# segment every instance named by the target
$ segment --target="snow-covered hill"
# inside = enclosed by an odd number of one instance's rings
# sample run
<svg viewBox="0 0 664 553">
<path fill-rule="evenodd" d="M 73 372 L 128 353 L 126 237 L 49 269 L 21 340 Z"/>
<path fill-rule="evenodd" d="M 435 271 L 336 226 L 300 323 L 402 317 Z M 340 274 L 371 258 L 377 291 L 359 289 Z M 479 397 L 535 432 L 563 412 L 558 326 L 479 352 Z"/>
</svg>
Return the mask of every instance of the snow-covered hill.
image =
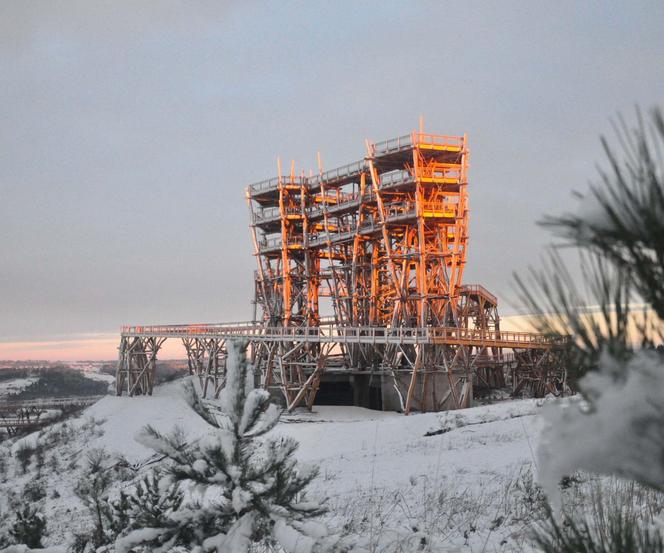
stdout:
<svg viewBox="0 0 664 553">
<path fill-rule="evenodd" d="M 313 484 L 312 494 L 328 498 L 328 523 L 362 533 L 392 533 L 396 542 L 416 530 L 434 536 L 450 551 L 522 551 L 524 536 L 523 528 L 539 492 L 532 485 L 533 453 L 538 437 L 538 401 L 522 400 L 442 414 L 418 414 L 407 416 L 352 407 L 316 407 L 313 413 L 304 412 L 285 415 L 272 433 L 292 437 L 300 442 L 299 461 L 320 465 L 320 474 Z M 181 382 L 158 386 L 153 397 L 106 397 L 74 420 L 59 423 L 27 437 L 0 444 L 0 455 L 5 465 L 0 488 L 0 511 L 6 512 L 25 490 L 42 486 L 46 497 L 38 497 L 48 521 L 48 544 L 62 543 L 88 525 L 88 513 L 73 492 L 85 464 L 87 451 L 104 448 L 111 455 L 122 456 L 137 467 L 144 466 L 154 455 L 134 438 L 147 423 L 166 433 L 178 425 L 192 441 L 214 431 L 181 398 Z M 32 456 L 24 474 L 16 454 L 22 448 L 40 445 L 41 452 Z"/>
<path fill-rule="evenodd" d="M 19 393 L 20 392 L 38 380 L 38 377 L 26 377 L 24 378 L 17 378 L 0 381 L 0 400 L 10 395 Z"/>
</svg>

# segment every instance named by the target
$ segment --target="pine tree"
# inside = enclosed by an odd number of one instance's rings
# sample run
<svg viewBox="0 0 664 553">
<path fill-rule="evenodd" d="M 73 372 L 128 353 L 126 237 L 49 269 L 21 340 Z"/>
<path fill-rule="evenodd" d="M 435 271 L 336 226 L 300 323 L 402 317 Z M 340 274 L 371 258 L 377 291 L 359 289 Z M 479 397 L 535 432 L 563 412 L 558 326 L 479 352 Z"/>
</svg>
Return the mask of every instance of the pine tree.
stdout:
<svg viewBox="0 0 664 553">
<path fill-rule="evenodd" d="M 562 476 L 581 470 L 627 478 L 664 493 L 664 356 L 660 347 L 664 339 L 664 117 L 656 108 L 647 122 L 637 110 L 637 123 L 632 129 L 621 119 L 616 131 L 622 151 L 620 155 L 603 139 L 609 169 L 600 169 L 600 180 L 579 196 L 582 203 L 578 212 L 545 219 L 544 223 L 580 254 L 585 282 L 583 289 L 576 285 L 562 258 L 554 252 L 542 271 L 531 271 L 531 279 L 517 279 L 522 297 L 536 316 L 532 323 L 544 332 L 570 335 L 569 347 L 584 401 L 573 403 L 565 409 L 550 409 L 538 454 L 540 479 L 555 505 L 560 503 L 558 484 Z M 617 508 L 610 530 L 611 538 L 596 539 L 586 520 L 571 520 L 563 527 L 553 518 L 547 530 L 538 534 L 537 543 L 543 551 L 662 551 L 662 537 L 631 520 L 626 522 Z M 623 548 L 626 537 L 633 542 L 633 547 Z"/>
<path fill-rule="evenodd" d="M 111 474 L 108 469 L 109 456 L 103 449 L 93 449 L 87 455 L 87 462 L 86 471 L 74 490 L 76 494 L 90 511 L 94 522 L 94 529 L 91 535 L 91 543 L 96 547 L 109 543 L 106 526 L 109 514 L 109 506 L 106 499 L 107 492 L 112 482 Z"/>
<path fill-rule="evenodd" d="M 42 513 L 27 505 L 17 512 L 16 519 L 9 531 L 10 535 L 17 543 L 26 545 L 30 548 L 42 548 L 41 541 L 46 529 L 46 521 Z"/>
<path fill-rule="evenodd" d="M 73 491 L 88 509 L 92 517 L 93 527 L 91 531 L 77 536 L 77 550 L 87 550 L 91 547 L 95 550 L 100 547 L 111 544 L 118 532 L 124 529 L 123 522 L 119 513 L 120 506 L 116 503 L 115 508 L 109 501 L 109 494 L 113 484 L 119 480 L 125 479 L 126 475 L 122 467 L 113 462 L 110 455 L 103 449 L 92 449 L 87 454 L 85 470 Z"/>
<path fill-rule="evenodd" d="M 546 217 L 541 223 L 565 242 L 551 249 L 540 270 L 531 270 L 528 279 L 515 276 L 521 298 L 532 313 L 540 314 L 531 320 L 536 329 L 548 334 L 568 334 L 574 338 L 569 343 L 572 350 L 570 371 L 577 377 L 599 368 L 601 354 L 607 354 L 624 364 L 636 350 L 652 349 L 663 342 L 662 325 L 664 318 L 664 129 L 664 117 L 661 110 L 654 109 L 648 124 L 637 110 L 637 125 L 631 129 L 622 118 L 615 131 L 623 154 L 618 154 L 606 139 L 602 138 L 609 168 L 599 170 L 600 178 L 583 193 L 576 193 L 581 205 L 576 212 Z M 578 251 L 583 285 L 577 285 L 561 256 L 556 252 L 561 245 Z"/>
<path fill-rule="evenodd" d="M 143 477 L 134 494 L 126 496 L 127 506 L 126 517 L 135 528 L 158 527 L 168 523 L 169 514 L 178 510 L 183 500 L 183 495 L 178 486 L 167 479 L 163 481 L 161 471 L 157 471 Z"/>
<path fill-rule="evenodd" d="M 126 530 L 129 526 L 131 522 L 129 512 L 131 508 L 129 499 L 131 496 L 121 490 L 118 499 L 109 502 L 110 509 L 109 514 L 109 528 L 111 533 L 115 538 Z"/>
<path fill-rule="evenodd" d="M 213 410 L 198 397 L 191 382 L 185 385 L 185 395 L 191 407 L 213 430 L 209 437 L 196 443 L 187 443 L 181 433 L 163 435 L 151 426 L 146 427 L 140 441 L 169 459 L 168 477 L 157 487 L 154 481 L 144 483 L 142 508 L 134 511 L 131 529 L 116 541 L 116 552 L 121 553 L 132 551 L 168 551 L 177 546 L 193 548 L 197 551 L 248 551 L 253 544 L 278 545 L 289 553 L 305 553 L 326 548 L 344 549 L 343 540 L 328 535 L 327 528 L 315 519 L 326 511 L 318 502 L 305 501 L 304 491 L 317 474 L 317 469 L 306 469 L 298 464 L 293 456 L 299 444 L 288 438 L 265 439 L 265 435 L 278 424 L 281 410 L 271 402 L 267 391 L 254 388 L 253 372 L 246 362 L 246 344 L 230 343 L 227 364 L 227 381 L 219 402 L 219 410 Z M 164 498 L 165 493 L 171 494 L 167 509 L 158 508 L 156 513 L 150 513 L 151 508 Z M 133 505 L 139 505 L 136 496 Z"/>
</svg>

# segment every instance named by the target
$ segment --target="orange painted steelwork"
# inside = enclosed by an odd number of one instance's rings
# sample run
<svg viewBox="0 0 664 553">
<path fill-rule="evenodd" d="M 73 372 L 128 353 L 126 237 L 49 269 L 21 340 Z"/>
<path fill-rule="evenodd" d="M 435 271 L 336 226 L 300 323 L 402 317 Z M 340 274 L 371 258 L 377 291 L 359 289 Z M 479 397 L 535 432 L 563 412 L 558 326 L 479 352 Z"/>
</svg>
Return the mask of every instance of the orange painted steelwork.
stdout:
<svg viewBox="0 0 664 553">
<path fill-rule="evenodd" d="M 278 161 L 276 177 L 246 187 L 246 197 L 251 213 L 251 231 L 256 259 L 254 317 L 251 322 L 211 325 L 129 326 L 122 329 L 117 384 L 117 393 L 151 394 L 158 350 L 166 338 L 183 339 L 191 372 L 200 376 L 203 393 L 218 394 L 225 382 L 226 339 L 247 339 L 253 361 L 265 388 L 282 392 L 287 408 L 313 405 L 324 371 L 352 373 L 352 378 L 379 381 L 381 403 L 407 412 L 467 407 L 476 387 L 487 389 L 505 386 L 507 376 L 516 392 L 528 387 L 537 393 L 558 392 L 565 387 L 564 371 L 560 371 L 555 352 L 558 342 L 540 334 L 501 332 L 496 297 L 480 285 L 463 284 L 468 242 L 468 177 L 469 155 L 467 137 L 428 134 L 421 130 L 379 143 L 366 142 L 362 160 L 325 171 L 318 156 L 318 174 L 297 174 L 293 163 L 286 174 Z"/>
<path fill-rule="evenodd" d="M 468 153 L 466 137 L 454 137 L 413 132 L 409 135 L 376 144 L 367 143 L 367 154 L 364 160 L 330 171 L 319 170 L 319 175 L 307 178 L 294 175 L 281 176 L 247 187 L 247 196 L 252 213 L 252 233 L 258 262 L 257 289 L 263 320 L 269 326 L 316 326 L 320 318 L 319 300 L 323 295 L 331 298 L 335 319 L 339 325 L 361 326 L 448 326 L 455 316 L 466 258 L 468 227 L 467 179 Z"/>
<path fill-rule="evenodd" d="M 386 373 L 409 372 L 397 385 L 403 387 L 403 409 L 440 409 L 442 404 L 435 391 L 447 388 L 451 407 L 467 406 L 472 396 L 472 380 L 484 377 L 496 386 L 503 382 L 504 367 L 492 361 L 503 359 L 501 347 L 510 347 L 505 340 L 494 341 L 501 336 L 496 298 L 483 287 L 462 285 L 468 245 L 468 177 L 469 154 L 466 136 L 447 136 L 418 132 L 374 144 L 367 141 L 364 159 L 326 172 L 319 160 L 319 174 L 308 177 L 297 175 L 292 165 L 289 175 L 282 175 L 279 163 L 277 177 L 247 187 L 246 196 L 251 212 L 252 238 L 257 259 L 256 290 L 257 321 L 266 328 L 316 328 L 321 321 L 320 300 L 327 299 L 340 337 L 346 328 L 396 328 L 473 330 L 488 339 L 467 343 L 459 337 L 442 341 L 434 339 L 413 345 L 383 345 L 371 347 L 339 340 L 338 364 L 359 369 L 379 368 Z M 321 358 L 330 355 L 321 351 L 321 344 L 295 344 L 284 339 L 282 344 L 259 347 L 256 356 L 257 365 L 264 367 L 266 386 L 281 386 L 289 406 L 304 399 L 310 407 L 317 388 L 317 379 L 309 376 L 322 374 Z M 435 380 L 446 379 L 446 386 L 436 385 Z M 480 363 L 486 370 L 474 371 Z"/>
</svg>

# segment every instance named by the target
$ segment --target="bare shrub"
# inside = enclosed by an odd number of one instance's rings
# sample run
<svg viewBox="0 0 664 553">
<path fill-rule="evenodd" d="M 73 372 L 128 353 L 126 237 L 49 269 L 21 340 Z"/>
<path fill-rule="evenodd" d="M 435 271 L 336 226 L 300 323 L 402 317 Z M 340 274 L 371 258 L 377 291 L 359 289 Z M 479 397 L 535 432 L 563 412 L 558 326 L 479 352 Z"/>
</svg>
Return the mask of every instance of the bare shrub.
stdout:
<svg viewBox="0 0 664 553">
<path fill-rule="evenodd" d="M 25 474 L 29 466 L 33 455 L 35 451 L 33 447 L 26 443 L 21 443 L 17 449 L 16 448 L 15 456 L 19 463 L 22 473 Z"/>
</svg>

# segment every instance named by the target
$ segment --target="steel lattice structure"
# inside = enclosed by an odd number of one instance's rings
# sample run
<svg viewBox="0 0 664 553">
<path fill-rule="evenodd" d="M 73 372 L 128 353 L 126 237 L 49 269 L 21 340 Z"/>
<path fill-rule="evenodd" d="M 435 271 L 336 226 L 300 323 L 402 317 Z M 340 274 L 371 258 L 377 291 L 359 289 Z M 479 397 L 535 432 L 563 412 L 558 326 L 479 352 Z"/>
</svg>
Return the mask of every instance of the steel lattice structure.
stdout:
<svg viewBox="0 0 664 553">
<path fill-rule="evenodd" d="M 462 283 L 468 244 L 468 148 L 467 137 L 414 133 L 376 144 L 368 143 L 362 160 L 325 172 L 319 160 L 318 175 L 297 175 L 293 166 L 286 176 L 278 165 L 278 176 L 246 187 L 246 197 L 251 213 L 251 230 L 258 270 L 255 274 L 255 315 L 251 323 L 165 327 L 124 327 L 118 373 L 118 392 L 150 393 L 157 351 L 166 337 L 182 338 L 188 353 L 190 371 L 200 375 L 203 388 L 217 394 L 223 385 L 226 339 L 240 336 L 249 341 L 252 360 L 260 372 L 263 387 L 282 392 L 288 409 L 301 405 L 312 407 L 324 372 L 346 373 L 380 382 L 383 396 L 393 394 L 388 403 L 406 412 L 467 407 L 472 399 L 474 385 L 489 388 L 506 386 L 506 375 L 516 391 L 528 387 L 534 392 L 560 391 L 566 384 L 556 351 L 557 343 L 538 334 L 501 332 L 496 298 L 482 286 Z"/>
</svg>

